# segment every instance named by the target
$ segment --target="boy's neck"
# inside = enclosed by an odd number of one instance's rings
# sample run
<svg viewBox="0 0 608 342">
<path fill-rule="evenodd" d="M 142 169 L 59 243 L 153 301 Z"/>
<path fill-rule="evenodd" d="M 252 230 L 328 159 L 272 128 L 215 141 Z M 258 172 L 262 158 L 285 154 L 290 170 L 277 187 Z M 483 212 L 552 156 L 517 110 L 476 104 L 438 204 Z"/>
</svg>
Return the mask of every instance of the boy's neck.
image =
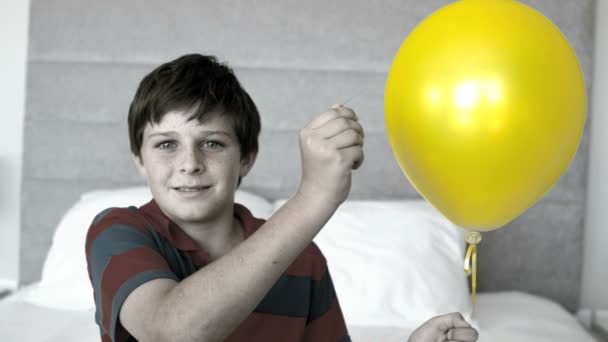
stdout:
<svg viewBox="0 0 608 342">
<path fill-rule="evenodd" d="M 244 240 L 245 234 L 240 220 L 232 215 L 226 215 L 212 222 L 200 224 L 201 223 L 178 223 L 179 227 L 191 238 L 194 240 L 201 249 L 208 253 L 211 261 L 215 260 L 227 253 L 238 244 Z"/>
</svg>

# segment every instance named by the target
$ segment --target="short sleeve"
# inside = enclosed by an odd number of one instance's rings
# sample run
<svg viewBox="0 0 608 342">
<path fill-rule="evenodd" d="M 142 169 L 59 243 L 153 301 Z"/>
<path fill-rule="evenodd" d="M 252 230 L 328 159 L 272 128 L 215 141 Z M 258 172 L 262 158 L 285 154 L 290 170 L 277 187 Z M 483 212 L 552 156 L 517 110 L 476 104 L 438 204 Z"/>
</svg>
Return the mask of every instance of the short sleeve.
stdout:
<svg viewBox="0 0 608 342">
<path fill-rule="evenodd" d="M 88 231 L 86 242 L 86 253 L 89 276 L 93 287 L 96 310 L 95 319 L 100 328 L 100 333 L 103 341 L 126 341 L 131 337 L 119 321 L 120 310 L 125 300 L 132 291 L 139 286 L 151 280 L 161 278 L 169 278 L 178 281 L 178 277 L 172 272 L 167 262 L 161 254 L 152 232 L 146 226 L 134 208 L 113 208 L 105 210 L 96 216 Z"/>
</svg>

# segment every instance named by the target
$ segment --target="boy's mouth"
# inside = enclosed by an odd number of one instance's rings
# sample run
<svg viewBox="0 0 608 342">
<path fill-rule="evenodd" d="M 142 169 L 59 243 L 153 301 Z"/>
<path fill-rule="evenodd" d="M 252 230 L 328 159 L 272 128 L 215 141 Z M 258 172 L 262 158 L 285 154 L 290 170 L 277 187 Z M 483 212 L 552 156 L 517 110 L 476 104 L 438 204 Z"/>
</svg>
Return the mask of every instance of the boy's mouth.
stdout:
<svg viewBox="0 0 608 342">
<path fill-rule="evenodd" d="M 184 192 L 197 192 L 202 191 L 209 188 L 211 186 L 182 186 L 180 187 L 174 187 L 173 189 L 177 191 Z"/>
</svg>

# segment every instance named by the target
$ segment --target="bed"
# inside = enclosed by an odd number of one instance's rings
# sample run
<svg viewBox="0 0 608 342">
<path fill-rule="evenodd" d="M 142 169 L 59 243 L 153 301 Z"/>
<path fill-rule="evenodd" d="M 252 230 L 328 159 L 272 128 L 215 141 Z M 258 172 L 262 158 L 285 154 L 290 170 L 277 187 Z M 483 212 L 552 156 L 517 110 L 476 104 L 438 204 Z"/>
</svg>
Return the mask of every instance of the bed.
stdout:
<svg viewBox="0 0 608 342">
<path fill-rule="evenodd" d="M 60 341 L 98 339 L 90 307 L 90 289 L 82 275 L 84 258 L 78 246 L 88 223 L 68 224 L 92 220 L 91 211 L 107 199 L 115 201 L 108 206 L 131 205 L 147 196 L 130 160 L 125 118 L 129 103 L 140 79 L 156 65 L 188 52 L 214 54 L 227 61 L 255 100 L 262 115 L 261 149 L 256 164 L 241 186 L 243 201 L 257 200 L 259 216 L 268 215 L 297 189 L 300 171 L 297 130 L 333 103 L 347 101 L 359 114 L 366 131 L 366 162 L 354 175 L 349 201 L 315 240 L 328 257 L 353 341 L 404 341 L 413 328 L 433 314 L 454 310 L 471 313 L 467 279 L 462 269 L 464 254 L 461 229 L 454 227 L 425 202 L 406 179 L 394 159 L 384 131 L 383 96 L 385 77 L 396 49 L 419 21 L 449 0 L 388 0 L 381 5 L 366 1 L 256 1 L 254 5 L 238 1 L 205 1 L 183 0 L 169 7 L 159 0 L 124 2 L 115 1 L 31 0 L 23 170 L 22 174 L 20 290 L 0 302 L 0 341 Z M 572 163 L 560 181 L 532 208 L 500 230 L 486 234 L 479 246 L 478 298 L 473 319 L 483 341 L 593 341 L 574 315 L 579 308 L 588 146 L 586 133 Z M 594 0 L 567 1 L 523 0 L 549 17 L 568 37 L 580 60 L 589 91 L 592 87 L 591 70 Z M 378 248 L 361 248 L 360 242 L 365 233 L 349 235 L 353 239 L 348 246 L 337 244 L 331 234 L 356 226 L 352 215 L 369 215 L 358 228 L 380 230 Z M 366 283 L 351 272 L 352 265 L 367 265 L 364 272 L 378 272 L 376 283 Z M 391 273 L 378 266 L 383 258 L 411 269 Z M 426 241 L 426 249 L 411 241 Z"/>
<path fill-rule="evenodd" d="M 595 341 L 569 314 L 549 301 L 519 292 L 505 292 L 493 294 L 483 294 L 479 296 L 478 307 L 480 317 L 476 324 L 481 333 L 479 342 L 510 342 L 514 341 L 547 342 L 562 341 L 591 342 Z M 29 289 L 27 288 L 4 301 L 0 307 L 0 314 L 3 318 L 0 324 L 0 330 L 4 341 L 69 342 L 86 342 L 99 341 L 99 329 L 93 322 L 94 311 L 81 312 L 65 311 L 41 307 L 24 301 L 22 296 L 27 295 Z M 370 342 L 380 341 L 389 342 L 405 342 L 412 330 L 411 328 L 374 326 L 349 325 L 348 330 L 353 341 Z M 528 308 L 525 315 L 521 314 L 521 306 Z M 32 328 L 32 321 L 36 321 L 36 328 Z M 499 310 L 495 309 L 499 306 L 503 307 Z"/>
<path fill-rule="evenodd" d="M 430 317 L 449 312 L 459 311 L 480 331 L 480 341 L 595 341 L 582 325 L 561 305 L 548 299 L 519 291 L 486 292 L 478 296 L 474 316 L 466 276 L 462 269 L 462 257 L 464 253 L 463 231 L 444 218 L 435 208 L 422 199 L 405 200 L 349 200 L 342 205 L 314 240 L 326 257 L 350 333 L 352 341 L 405 341 L 414 329 Z M 93 296 L 87 273 L 83 248 L 87 226 L 93 214 L 111 206 L 143 205 L 151 198 L 149 190 L 141 186 L 87 192 L 63 215 L 54 233 L 51 246 L 43 266 L 41 280 L 23 288 L 0 303 L 0 336 L 9 341 L 98 341 L 99 329 L 94 322 Z M 238 190 L 235 200 L 249 208 L 256 217 L 269 218 L 286 200 L 270 201 L 249 191 Z M 37 322 L 36 329 L 31 329 L 32 321 Z"/>
</svg>

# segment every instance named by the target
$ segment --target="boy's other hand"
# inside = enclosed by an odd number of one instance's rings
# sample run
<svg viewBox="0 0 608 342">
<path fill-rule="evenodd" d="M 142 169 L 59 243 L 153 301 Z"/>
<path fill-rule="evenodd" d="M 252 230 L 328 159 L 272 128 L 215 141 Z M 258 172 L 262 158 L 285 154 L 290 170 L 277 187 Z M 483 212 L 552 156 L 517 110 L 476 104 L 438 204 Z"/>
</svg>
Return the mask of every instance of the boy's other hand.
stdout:
<svg viewBox="0 0 608 342">
<path fill-rule="evenodd" d="M 441 342 L 445 341 L 450 342 L 473 342 L 478 340 L 478 332 L 468 323 L 464 319 L 461 314 L 456 312 L 434 317 L 427 321 L 414 331 L 408 340 L 408 342 Z"/>
<path fill-rule="evenodd" d="M 358 123 L 358 117 L 352 109 L 339 105 L 334 105 L 327 111 L 321 114 L 300 130 L 299 138 L 302 163 L 302 180 L 299 191 L 304 196 L 333 205 L 337 207 L 346 199 L 350 191 L 351 183 L 351 171 L 357 169 L 362 164 L 364 157 L 363 150 L 364 134 L 362 126 Z"/>
</svg>

